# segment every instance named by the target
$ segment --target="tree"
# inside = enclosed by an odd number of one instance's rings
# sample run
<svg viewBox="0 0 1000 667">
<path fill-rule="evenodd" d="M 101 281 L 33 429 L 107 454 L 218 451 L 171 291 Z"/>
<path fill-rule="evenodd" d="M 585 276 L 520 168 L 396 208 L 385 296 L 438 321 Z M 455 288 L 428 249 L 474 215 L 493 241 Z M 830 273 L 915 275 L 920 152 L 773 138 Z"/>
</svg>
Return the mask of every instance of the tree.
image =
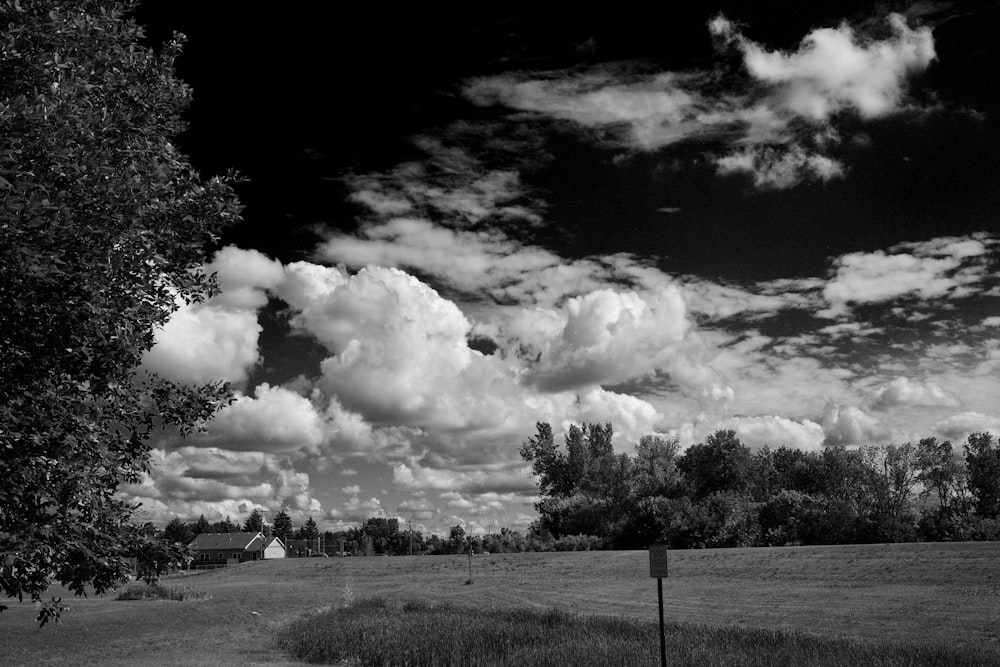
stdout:
<svg viewBox="0 0 1000 667">
<path fill-rule="evenodd" d="M 0 479 L 0 594 L 37 600 L 54 580 L 80 595 L 89 587 L 100 595 L 127 576 L 138 540 L 131 520 L 135 508 L 115 493 L 120 484 L 137 482 L 149 464 L 150 437 L 161 428 L 174 428 L 183 436 L 199 428 L 232 394 L 222 383 L 193 387 L 179 385 L 141 371 L 141 361 L 154 342 L 154 333 L 182 303 L 199 303 L 216 292 L 215 282 L 200 269 L 221 228 L 239 219 L 239 206 L 231 187 L 224 179 L 202 180 L 169 140 L 184 129 L 180 114 L 191 97 L 188 88 L 173 76 L 173 62 L 182 45 L 176 38 L 156 53 L 140 45 L 141 30 L 124 18 L 128 5 L 112 0 L 21 0 L 0 6 L 0 177 L 0 267 Z"/>
<path fill-rule="evenodd" d="M 646 435 L 641 437 L 636 447 L 636 454 L 633 468 L 632 491 L 637 498 L 660 496 L 669 496 L 676 493 L 681 481 L 676 462 L 680 446 L 677 438 L 667 439 L 658 436 Z"/>
<path fill-rule="evenodd" d="M 291 536 L 293 532 L 293 527 L 291 519 L 283 509 L 275 516 L 273 524 L 273 534 L 283 541 L 282 542 L 287 544 L 287 541 Z"/>
<path fill-rule="evenodd" d="M 532 474 L 538 477 L 542 495 L 561 496 L 567 496 L 572 492 L 573 484 L 571 480 L 570 465 L 566 455 L 558 450 L 554 440 L 551 425 L 539 421 L 536 425 L 536 435 L 523 444 L 520 450 L 520 454 L 524 460 L 532 465 Z M 569 436 L 567 436 L 567 445 L 569 445 Z"/>
<path fill-rule="evenodd" d="M 191 532 L 193 536 L 205 533 L 210 533 L 212 530 L 211 526 L 202 513 L 197 521 L 191 525 Z"/>
<path fill-rule="evenodd" d="M 227 514 L 223 521 L 213 524 L 212 528 L 212 532 L 219 533 L 228 533 L 239 532 L 240 526 L 233 522 Z"/>
<path fill-rule="evenodd" d="M 691 446 L 678 461 L 677 465 L 691 486 L 695 496 L 701 498 L 716 492 L 730 491 L 741 492 L 748 490 L 750 484 L 752 465 L 750 450 L 740 442 L 733 430 L 721 430 L 707 437 L 704 443 Z"/>
<path fill-rule="evenodd" d="M 243 532 L 260 532 L 263 527 L 263 517 L 260 511 L 256 508 L 254 508 L 243 526 Z"/>
<path fill-rule="evenodd" d="M 319 529 L 315 520 L 310 516 L 303 525 L 301 531 L 302 535 L 302 539 L 309 540 L 316 540 L 319 535 Z"/>
<path fill-rule="evenodd" d="M 975 512 L 978 516 L 988 519 L 1000 519 L 1000 449 L 991 433 L 974 433 L 969 435 L 964 446 L 968 479 L 968 486 L 974 500 Z"/>
<path fill-rule="evenodd" d="M 467 542 L 465 530 L 461 525 L 457 525 L 450 528 L 449 537 L 446 545 L 449 553 L 458 554 L 465 552 Z"/>
<path fill-rule="evenodd" d="M 186 545 L 193 539 L 194 534 L 188 525 L 175 516 L 165 527 L 163 536 L 165 541 L 170 544 L 178 544 Z"/>
</svg>

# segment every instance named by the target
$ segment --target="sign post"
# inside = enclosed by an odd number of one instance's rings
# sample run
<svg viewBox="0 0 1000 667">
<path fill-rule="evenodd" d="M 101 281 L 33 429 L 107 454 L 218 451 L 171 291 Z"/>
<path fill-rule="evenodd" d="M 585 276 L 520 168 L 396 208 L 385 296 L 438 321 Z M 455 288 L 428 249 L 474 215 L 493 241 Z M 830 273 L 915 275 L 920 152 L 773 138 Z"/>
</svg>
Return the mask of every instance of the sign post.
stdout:
<svg viewBox="0 0 1000 667">
<path fill-rule="evenodd" d="M 650 576 L 657 579 L 658 604 L 659 612 L 660 650 L 661 667 L 666 667 L 665 633 L 664 626 L 663 597 L 662 580 L 668 576 L 668 558 L 667 553 L 668 549 L 667 545 L 651 545 L 649 550 Z"/>
</svg>

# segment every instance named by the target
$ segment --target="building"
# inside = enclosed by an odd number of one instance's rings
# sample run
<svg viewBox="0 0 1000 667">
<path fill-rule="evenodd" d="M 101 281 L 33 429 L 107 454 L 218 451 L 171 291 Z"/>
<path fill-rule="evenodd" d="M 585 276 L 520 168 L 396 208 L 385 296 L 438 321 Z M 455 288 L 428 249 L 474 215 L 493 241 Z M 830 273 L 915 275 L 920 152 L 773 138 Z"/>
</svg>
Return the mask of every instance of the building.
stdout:
<svg viewBox="0 0 1000 667">
<path fill-rule="evenodd" d="M 261 532 L 241 532 L 239 533 L 205 533 L 197 535 L 189 545 L 194 554 L 194 560 L 191 564 L 191 569 L 212 569 L 249 561 L 261 560 L 265 558 L 265 538 Z"/>
<path fill-rule="evenodd" d="M 264 555 L 265 559 L 281 559 L 286 558 L 286 547 L 278 537 L 272 537 L 267 543 L 264 550 Z"/>
</svg>

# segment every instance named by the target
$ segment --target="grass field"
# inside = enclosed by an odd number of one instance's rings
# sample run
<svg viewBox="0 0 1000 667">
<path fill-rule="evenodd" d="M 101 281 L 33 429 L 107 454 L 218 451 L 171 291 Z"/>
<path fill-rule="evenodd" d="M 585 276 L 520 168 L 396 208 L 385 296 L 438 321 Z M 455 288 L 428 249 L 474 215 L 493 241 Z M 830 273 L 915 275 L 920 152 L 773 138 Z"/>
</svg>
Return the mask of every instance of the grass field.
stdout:
<svg viewBox="0 0 1000 667">
<path fill-rule="evenodd" d="M 466 586 L 468 562 L 464 556 L 279 560 L 244 564 L 233 568 L 180 575 L 167 580 L 208 594 L 210 599 L 189 601 L 115 601 L 112 594 L 102 599 L 69 599 L 70 609 L 62 625 L 38 630 L 32 620 L 35 608 L 14 603 L 0 617 L 0 662 L 13 664 L 86 665 L 295 665 L 274 643 L 278 628 L 314 609 L 343 606 L 345 599 L 380 596 L 391 601 L 413 600 L 489 609 L 557 609 L 580 614 L 606 614 L 653 621 L 656 617 L 656 582 L 650 579 L 645 551 L 490 555 L 473 558 L 473 583 Z M 842 546 L 684 551 L 670 552 L 670 577 L 664 583 L 666 617 L 669 621 L 732 628 L 770 628 L 799 631 L 823 639 L 850 638 L 892 647 L 977 647 L 988 663 L 1000 665 L 1000 543 Z"/>
</svg>

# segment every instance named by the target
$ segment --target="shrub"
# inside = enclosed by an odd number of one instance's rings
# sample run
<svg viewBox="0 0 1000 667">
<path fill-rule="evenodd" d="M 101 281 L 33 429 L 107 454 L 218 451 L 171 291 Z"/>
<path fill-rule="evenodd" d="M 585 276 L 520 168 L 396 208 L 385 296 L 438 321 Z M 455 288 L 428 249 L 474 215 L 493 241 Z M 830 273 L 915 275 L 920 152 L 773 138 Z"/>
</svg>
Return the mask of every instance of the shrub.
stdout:
<svg viewBox="0 0 1000 667">
<path fill-rule="evenodd" d="M 201 591 L 197 591 L 189 587 L 163 585 L 159 583 L 148 584 L 143 582 L 133 582 L 120 592 L 115 599 L 127 601 L 134 600 L 157 600 L 155 599 L 180 601 L 191 600 L 201 600 L 210 598 L 207 594 Z"/>
</svg>

